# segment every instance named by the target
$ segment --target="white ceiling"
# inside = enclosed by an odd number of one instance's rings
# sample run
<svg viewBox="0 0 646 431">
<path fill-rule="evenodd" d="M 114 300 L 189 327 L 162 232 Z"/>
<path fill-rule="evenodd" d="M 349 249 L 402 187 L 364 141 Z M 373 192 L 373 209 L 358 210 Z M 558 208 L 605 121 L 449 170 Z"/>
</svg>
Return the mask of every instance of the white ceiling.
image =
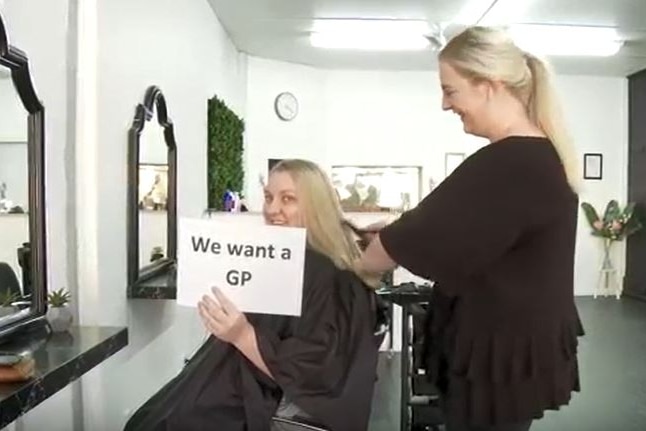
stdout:
<svg viewBox="0 0 646 431">
<path fill-rule="evenodd" d="M 209 0 L 219 19 L 238 48 L 242 51 L 255 56 L 327 68 L 363 69 L 419 70 L 436 69 L 436 54 L 431 51 L 405 52 L 355 52 L 327 50 L 310 47 L 308 37 L 314 20 L 324 18 L 384 18 L 425 20 L 429 23 L 451 23 L 469 1 L 478 3 L 484 11 L 501 0 Z M 524 5 L 524 10 L 519 12 L 513 22 L 529 24 L 551 24 L 603 26 L 616 26 L 620 35 L 627 40 L 620 53 L 612 57 L 578 57 L 574 58 L 554 57 L 549 59 L 558 73 L 624 76 L 646 68 L 646 0 L 510 0 Z M 447 38 L 461 29 L 457 24 L 447 27 Z"/>
</svg>

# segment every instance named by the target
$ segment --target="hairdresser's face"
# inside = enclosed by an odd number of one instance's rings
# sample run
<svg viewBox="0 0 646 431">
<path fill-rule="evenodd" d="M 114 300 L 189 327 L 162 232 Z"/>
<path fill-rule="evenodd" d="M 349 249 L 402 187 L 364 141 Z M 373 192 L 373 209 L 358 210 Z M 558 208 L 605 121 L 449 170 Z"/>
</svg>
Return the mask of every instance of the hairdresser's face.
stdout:
<svg viewBox="0 0 646 431">
<path fill-rule="evenodd" d="M 264 191 L 265 198 L 263 208 L 263 215 L 267 224 L 297 227 L 304 227 L 304 222 L 297 195 L 295 184 L 291 176 L 288 172 L 273 172 L 270 175 Z"/>
<path fill-rule="evenodd" d="M 487 104 L 491 88 L 486 82 L 475 83 L 459 74 L 452 66 L 444 61 L 440 61 L 439 66 L 439 75 L 443 93 L 442 104 L 443 110 L 449 110 L 460 116 L 465 132 L 480 136 L 486 136 Z"/>
</svg>

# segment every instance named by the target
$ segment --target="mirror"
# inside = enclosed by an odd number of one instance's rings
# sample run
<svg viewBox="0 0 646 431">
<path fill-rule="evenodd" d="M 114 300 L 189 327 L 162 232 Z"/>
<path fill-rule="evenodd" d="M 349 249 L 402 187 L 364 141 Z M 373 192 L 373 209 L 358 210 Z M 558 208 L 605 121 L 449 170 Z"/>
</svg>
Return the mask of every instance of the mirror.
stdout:
<svg viewBox="0 0 646 431">
<path fill-rule="evenodd" d="M 128 274 L 129 294 L 132 298 L 138 296 L 135 288 L 154 277 L 170 273 L 176 264 L 176 147 L 172 122 L 168 117 L 165 99 L 159 87 L 151 86 L 146 92 L 143 103 L 138 105 L 129 134 L 128 229 Z"/>
<path fill-rule="evenodd" d="M 7 341 L 8 336 L 24 328 L 45 325 L 44 314 L 46 310 L 45 218 L 44 182 L 44 115 L 43 108 L 35 93 L 29 72 L 27 58 L 24 53 L 9 44 L 3 20 L 0 16 L 0 343 Z"/>
<path fill-rule="evenodd" d="M 27 292 L 22 283 L 21 270 L 18 258 L 18 251 L 22 245 L 29 242 L 29 223 L 27 211 L 28 195 L 28 177 L 27 114 L 13 85 L 9 68 L 0 64 L 0 218 L 0 303 L 0 319 L 20 313 L 21 307 L 16 304 L 27 300 Z"/>
<path fill-rule="evenodd" d="M 138 199 L 139 213 L 139 268 L 144 267 L 166 256 L 167 250 L 167 223 L 168 167 L 166 145 L 164 141 L 162 126 L 152 120 L 141 133 L 139 154 L 140 158 L 138 165 L 139 173 Z"/>
<path fill-rule="evenodd" d="M 332 166 L 331 179 L 339 197 L 344 212 L 403 212 L 419 203 L 421 194 L 421 167 L 415 166 Z"/>
</svg>

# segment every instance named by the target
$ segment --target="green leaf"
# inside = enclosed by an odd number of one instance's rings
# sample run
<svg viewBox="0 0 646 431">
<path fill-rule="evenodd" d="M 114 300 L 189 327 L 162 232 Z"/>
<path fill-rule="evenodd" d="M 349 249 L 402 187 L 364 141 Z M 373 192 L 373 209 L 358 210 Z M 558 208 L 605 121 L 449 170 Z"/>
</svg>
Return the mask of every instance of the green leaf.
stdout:
<svg viewBox="0 0 646 431">
<path fill-rule="evenodd" d="M 621 211 L 618 204 L 617 200 L 612 200 L 608 202 L 604 215 L 603 219 L 604 223 L 612 222 L 613 220 L 617 220 L 621 215 Z"/>
<path fill-rule="evenodd" d="M 48 304 L 53 307 L 61 307 L 65 305 L 70 302 L 71 296 L 69 292 L 65 288 L 61 288 L 61 289 L 53 291 L 48 294 Z"/>
<path fill-rule="evenodd" d="M 20 294 L 7 288 L 7 289 L 2 292 L 0 292 L 0 306 L 7 307 L 11 306 L 12 303 L 18 301 L 20 298 Z"/>
<path fill-rule="evenodd" d="M 594 223 L 600 220 L 596 210 L 595 209 L 592 205 L 584 201 L 581 205 L 587 220 L 590 226 L 594 229 Z"/>
<path fill-rule="evenodd" d="M 610 200 L 607 205 L 602 219 L 603 225 L 600 229 L 594 227 L 594 223 L 600 221 L 595 209 L 590 204 L 585 202 L 581 204 L 587 219 L 593 230 L 591 235 L 599 237 L 608 238 L 615 240 L 621 240 L 631 235 L 642 228 L 642 223 L 637 213 L 636 208 L 634 203 L 628 203 L 623 211 L 616 200 Z"/>
</svg>

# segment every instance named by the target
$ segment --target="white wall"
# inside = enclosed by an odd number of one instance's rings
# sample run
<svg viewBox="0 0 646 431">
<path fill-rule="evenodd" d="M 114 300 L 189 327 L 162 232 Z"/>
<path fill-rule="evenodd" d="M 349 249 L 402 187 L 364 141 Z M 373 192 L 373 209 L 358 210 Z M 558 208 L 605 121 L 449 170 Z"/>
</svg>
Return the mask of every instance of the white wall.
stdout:
<svg viewBox="0 0 646 431">
<path fill-rule="evenodd" d="M 0 141 L 25 142 L 27 139 L 27 114 L 21 102 L 10 78 L 3 75 L 0 79 L 0 116 Z M 3 73 L 9 71 L 9 68 L 0 65 Z"/>
<path fill-rule="evenodd" d="M 251 208 L 258 211 L 263 200 L 255 180 L 265 170 L 268 157 L 306 157 L 326 166 L 350 164 L 363 165 L 414 165 L 423 167 L 423 194 L 428 193 L 431 178 L 437 185 L 444 177 L 444 158 L 446 152 L 463 152 L 468 156 L 487 142 L 464 134 L 458 116 L 441 111 L 441 94 L 437 72 L 399 72 L 322 70 L 264 59 L 250 58 L 248 62 L 247 127 L 247 193 Z M 625 79 L 582 76 L 557 76 L 557 86 L 563 101 L 566 119 L 581 155 L 585 152 L 604 152 L 604 177 L 602 181 L 585 181 L 581 199 L 590 201 L 599 207 L 614 198 L 624 203 L 627 195 L 626 177 L 627 155 L 627 83 Z M 576 259 L 575 290 L 578 295 L 592 294 L 596 282 L 599 254 L 598 242 L 589 236 L 586 219 L 580 218 Z M 292 123 L 279 121 L 273 111 L 273 98 L 279 93 L 290 89 L 301 102 L 300 114 Z M 618 248 L 616 261 L 623 269 L 624 255 Z M 593 91 L 595 98 L 587 97 Z"/>
<path fill-rule="evenodd" d="M 267 175 L 267 159 L 274 158 L 306 157 L 317 159 L 326 159 L 326 148 L 321 131 L 321 124 L 325 116 L 325 105 L 322 100 L 325 84 L 323 72 L 311 67 L 272 61 L 249 57 L 248 62 L 247 101 L 245 143 L 245 185 L 247 201 L 254 209 L 259 210 L 263 197 L 259 182 L 259 175 Z M 282 122 L 274 113 L 274 100 L 276 95 L 287 90 L 297 95 L 299 103 L 299 115 L 292 122 Z"/>
<path fill-rule="evenodd" d="M 622 78 L 565 76 L 559 78 L 557 83 L 572 135 L 576 141 L 582 164 L 584 153 L 603 153 L 603 180 L 584 180 L 580 194 L 580 202 L 590 202 L 601 214 L 609 200 L 617 199 L 623 207 L 627 199 L 628 135 L 628 81 Z M 580 214 L 578 229 L 575 279 L 575 286 L 577 294 L 592 294 L 599 283 L 598 270 L 601 264 L 602 248 L 600 239 L 590 236 L 590 228 L 582 212 Z M 620 275 L 625 271 L 625 242 L 618 243 L 613 253 L 614 259 Z"/>
<path fill-rule="evenodd" d="M 206 207 L 206 168 L 207 100 L 217 93 L 239 116 L 244 117 L 246 82 L 246 57 L 234 48 L 206 0 L 179 2 L 167 0 L 111 0 L 81 4 L 81 27 L 98 35 L 97 51 L 86 45 L 80 46 L 79 67 L 87 84 L 96 79 L 97 98 L 92 96 L 91 85 L 78 98 L 88 118 L 79 119 L 79 134 L 84 150 L 77 153 L 77 166 L 84 183 L 79 183 L 79 194 L 87 197 L 78 208 L 79 271 L 81 300 L 80 319 L 83 324 L 129 326 L 130 342 L 127 348 L 83 378 L 84 429 L 109 430 L 121 429 L 129 414 L 181 368 L 183 359 L 198 345 L 204 334 L 194 309 L 177 308 L 172 301 L 126 299 L 126 221 L 127 133 L 137 104 L 142 102 L 147 86 L 158 85 L 165 95 L 169 115 L 174 124 L 178 150 L 178 210 L 180 216 L 200 216 Z"/>
<path fill-rule="evenodd" d="M 250 206 L 257 211 L 262 203 L 262 194 L 258 187 L 258 174 L 266 174 L 267 158 L 306 157 L 327 167 L 346 164 L 367 165 L 400 165 L 423 166 L 423 193 L 428 192 L 428 184 L 432 175 L 436 184 L 444 178 L 444 147 L 460 152 L 471 153 L 483 144 L 482 140 L 462 133 L 459 118 L 441 111 L 437 74 L 432 72 L 410 72 L 346 71 L 324 70 L 254 57 L 250 57 L 248 61 L 246 177 L 246 191 Z M 276 95 L 284 91 L 292 91 L 299 100 L 299 115 L 291 122 L 280 121 L 274 112 L 273 105 Z"/>
</svg>

